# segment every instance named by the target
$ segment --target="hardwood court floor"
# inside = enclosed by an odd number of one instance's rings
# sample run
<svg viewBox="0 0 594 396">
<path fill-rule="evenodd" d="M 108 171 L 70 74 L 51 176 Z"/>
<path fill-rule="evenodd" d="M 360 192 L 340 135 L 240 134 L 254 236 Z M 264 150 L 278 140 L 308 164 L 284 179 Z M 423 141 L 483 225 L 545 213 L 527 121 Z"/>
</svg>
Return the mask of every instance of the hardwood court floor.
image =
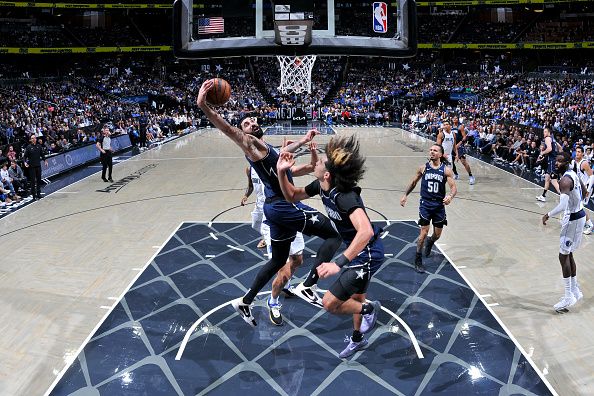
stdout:
<svg viewBox="0 0 594 396">
<path fill-rule="evenodd" d="M 0 297 L 4 303 L 0 316 L 0 394 L 15 395 L 41 394 L 46 391 L 110 308 L 164 241 L 185 221 L 208 221 L 220 213 L 219 221 L 249 220 L 251 206 L 227 210 L 238 205 L 245 187 L 245 160 L 237 147 L 215 129 L 193 134 L 119 164 L 114 168 L 114 179 L 123 181 L 109 188 L 98 176 L 90 177 L 0 220 L 0 240 L 3 248 L 3 259 L 0 263 Z M 582 247 L 576 254 L 579 278 L 585 297 L 570 313 L 562 315 L 553 312 L 552 306 L 563 293 L 557 258 L 559 223 L 553 219 L 545 228 L 540 223 L 541 214 L 553 207 L 556 196 L 549 194 L 549 202 L 543 205 L 534 200 L 537 186 L 487 164 L 470 159 L 478 184 L 469 187 L 464 170 L 458 183 L 459 195 L 448 209 L 448 226 L 439 245 L 489 303 L 500 304 L 492 307 L 560 395 L 594 395 L 594 349 L 589 341 L 594 326 L 592 302 L 594 271 L 588 264 L 594 250 L 590 237 L 586 236 Z M 338 133 L 358 133 L 367 157 L 368 172 L 363 183 L 364 198 L 373 219 L 382 219 L 376 211 L 390 219 L 417 219 L 418 193 L 411 195 L 406 208 L 399 207 L 399 200 L 416 167 L 425 161 L 430 141 L 397 129 L 344 129 Z M 296 184 L 305 185 L 312 177 L 298 178 Z M 282 137 L 270 137 L 271 142 L 280 144 Z M 318 140 L 323 143 L 329 138 L 322 136 Z"/>
</svg>

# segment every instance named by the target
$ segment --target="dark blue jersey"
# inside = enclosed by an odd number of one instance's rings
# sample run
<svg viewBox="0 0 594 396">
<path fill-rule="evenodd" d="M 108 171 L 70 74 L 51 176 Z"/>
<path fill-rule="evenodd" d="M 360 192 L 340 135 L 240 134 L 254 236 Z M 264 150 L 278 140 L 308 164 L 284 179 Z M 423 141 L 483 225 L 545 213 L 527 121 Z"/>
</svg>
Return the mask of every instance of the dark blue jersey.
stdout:
<svg viewBox="0 0 594 396">
<path fill-rule="evenodd" d="M 548 153 L 548 160 L 553 162 L 556 161 L 556 158 L 558 154 L 557 145 L 555 140 L 553 136 L 552 135 L 550 136 L 551 140 L 551 146 L 552 150 Z"/>
<path fill-rule="evenodd" d="M 280 186 L 277 175 L 276 166 L 279 158 L 279 154 L 272 145 L 266 143 L 268 150 L 268 154 L 263 159 L 254 162 L 246 157 L 252 168 L 258 175 L 264 186 L 265 195 L 267 199 L 276 198 L 285 199 Z M 287 175 L 289 182 L 293 184 L 292 174 L 290 170 L 287 170 Z"/>
<path fill-rule="evenodd" d="M 357 232 L 349 217 L 356 209 L 360 208 L 365 211 L 365 207 L 360 195 L 361 189 L 357 187 L 350 191 L 345 193 L 340 193 L 335 187 L 327 192 L 322 189 L 318 179 L 305 187 L 306 194 L 311 197 L 316 195 L 320 195 L 327 212 L 329 218 L 332 220 L 345 243 L 349 245 L 354 238 Z M 381 231 L 378 227 L 372 224 L 375 239 Z"/>
<path fill-rule="evenodd" d="M 431 166 L 431 162 L 427 162 L 425 166 L 425 170 L 422 177 L 421 188 L 420 194 L 422 199 L 430 201 L 443 201 L 446 194 L 446 187 L 447 178 L 445 174 L 445 165 L 442 163 L 436 170 Z"/>
<path fill-rule="evenodd" d="M 456 143 L 462 142 L 463 138 L 463 136 L 462 132 L 459 128 L 459 126 L 456 126 L 452 125 L 451 130 L 451 132 L 455 134 L 455 139 Z"/>
</svg>

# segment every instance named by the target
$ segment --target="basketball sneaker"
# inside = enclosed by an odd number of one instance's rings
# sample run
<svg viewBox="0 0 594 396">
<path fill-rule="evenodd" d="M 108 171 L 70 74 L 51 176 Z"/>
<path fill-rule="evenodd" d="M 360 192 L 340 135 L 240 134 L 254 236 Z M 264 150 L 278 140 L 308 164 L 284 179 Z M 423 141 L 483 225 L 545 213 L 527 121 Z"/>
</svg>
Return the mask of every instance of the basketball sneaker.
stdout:
<svg viewBox="0 0 594 396">
<path fill-rule="evenodd" d="M 540 195 L 538 196 L 536 196 L 536 200 L 537 200 L 541 202 L 546 202 L 546 198 L 544 196 Z"/>
<path fill-rule="evenodd" d="M 281 326 L 283 323 L 283 319 L 280 311 L 282 306 L 280 303 L 271 303 L 269 298 L 267 302 L 267 303 L 269 310 L 269 317 L 272 323 L 277 326 Z"/>
<path fill-rule="evenodd" d="M 417 253 L 415 259 L 415 271 L 419 273 L 425 273 L 425 268 L 423 264 L 422 259 L 421 253 Z"/>
<path fill-rule="evenodd" d="M 259 243 L 258 242 L 257 248 L 261 249 L 266 248 L 267 244 L 266 246 L 266 241 L 262 239 Z"/>
<path fill-rule="evenodd" d="M 319 307 L 323 308 L 322 300 L 319 296 L 316 291 L 317 287 L 316 285 L 309 287 L 304 286 L 303 283 L 299 283 L 298 285 L 289 289 L 292 293 L 308 302 L 313 305 Z"/>
<path fill-rule="evenodd" d="M 459 179 L 459 175 L 457 174 L 455 174 L 454 177 L 455 180 L 458 180 Z"/>
<path fill-rule="evenodd" d="M 241 318 L 252 327 L 256 327 L 257 325 L 255 319 L 252 315 L 250 305 L 243 303 L 243 297 L 233 300 L 232 303 L 233 308 L 236 310 Z"/>
<path fill-rule="evenodd" d="M 427 238 L 426 243 L 425 241 L 424 251 L 425 257 L 429 257 L 430 256 L 432 252 L 432 248 L 435 242 L 432 238 Z"/>
<path fill-rule="evenodd" d="M 555 312 L 556 311 L 561 311 L 565 310 L 571 306 L 572 306 L 577 302 L 576 297 L 572 294 L 569 296 L 563 296 L 558 303 L 554 305 Z"/>
<path fill-rule="evenodd" d="M 368 332 L 373 329 L 377 321 L 378 316 L 381 309 L 381 303 L 378 301 L 372 301 L 371 304 L 374 308 L 373 312 L 369 314 L 362 315 L 362 322 L 359 331 L 364 334 Z"/>
<path fill-rule="evenodd" d="M 578 285 L 575 286 L 575 287 L 571 289 L 572 295 L 575 297 L 576 301 L 576 302 L 582 299 L 583 298 L 583 294 L 580 289 Z"/>
<path fill-rule="evenodd" d="M 474 185 L 475 183 L 475 177 L 473 176 L 469 176 L 469 185 Z"/>
<path fill-rule="evenodd" d="M 343 359 L 350 357 L 358 351 L 366 349 L 368 345 L 368 341 L 364 338 L 359 342 L 354 342 L 350 337 L 350 341 L 347 347 L 341 352 L 340 351 L 339 357 Z"/>
<path fill-rule="evenodd" d="M 587 225 L 584 227 L 583 234 L 588 235 L 592 234 L 592 227 Z"/>
</svg>

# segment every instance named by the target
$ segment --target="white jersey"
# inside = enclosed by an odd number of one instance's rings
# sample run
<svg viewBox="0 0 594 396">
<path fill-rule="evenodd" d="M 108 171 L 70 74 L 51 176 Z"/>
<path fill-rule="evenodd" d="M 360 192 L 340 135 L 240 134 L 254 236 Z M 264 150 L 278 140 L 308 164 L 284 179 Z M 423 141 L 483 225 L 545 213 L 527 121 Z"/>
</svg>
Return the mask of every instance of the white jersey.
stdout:
<svg viewBox="0 0 594 396">
<path fill-rule="evenodd" d="M 453 161 L 452 154 L 452 153 L 454 146 L 454 134 L 451 130 L 448 134 L 446 131 L 443 131 L 443 135 L 442 146 L 444 148 L 444 152 L 447 156 L 449 161 Z"/>
<path fill-rule="evenodd" d="M 586 186 L 588 185 L 589 176 L 587 175 L 585 171 L 582 170 L 582 165 L 584 162 L 588 163 L 588 161 L 584 158 L 582 158 L 582 160 L 578 162 L 575 159 L 571 161 L 570 167 L 578 176 L 582 183 Z"/>
<path fill-rule="evenodd" d="M 571 178 L 573 182 L 573 187 L 569 194 L 569 200 L 567 208 L 565 212 L 565 216 L 578 212 L 584 208 L 582 200 L 583 200 L 581 185 L 577 175 L 573 170 L 567 170 L 563 176 L 567 176 Z"/>
<path fill-rule="evenodd" d="M 263 210 L 263 206 L 265 201 L 265 197 L 264 186 L 258 175 L 254 169 L 250 167 L 250 174 L 253 186 L 254 193 L 256 197 L 255 208 L 257 211 L 262 212 Z"/>
</svg>

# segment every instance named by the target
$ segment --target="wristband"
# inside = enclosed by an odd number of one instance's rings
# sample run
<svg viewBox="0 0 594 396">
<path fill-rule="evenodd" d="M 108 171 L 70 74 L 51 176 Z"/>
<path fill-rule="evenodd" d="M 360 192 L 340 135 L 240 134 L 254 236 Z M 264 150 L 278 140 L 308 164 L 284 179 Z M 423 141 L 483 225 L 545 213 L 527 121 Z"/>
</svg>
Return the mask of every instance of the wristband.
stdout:
<svg viewBox="0 0 594 396">
<path fill-rule="evenodd" d="M 341 254 L 335 261 L 335 262 L 338 266 L 342 268 L 344 266 L 350 263 L 351 261 L 343 254 Z"/>
</svg>

